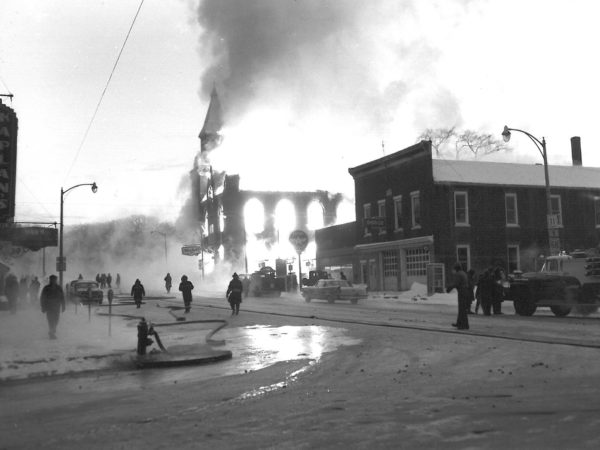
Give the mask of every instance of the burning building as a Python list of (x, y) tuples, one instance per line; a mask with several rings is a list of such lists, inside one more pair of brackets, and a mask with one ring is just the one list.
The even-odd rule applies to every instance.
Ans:
[[(214, 163), (213, 158), (223, 140), (222, 129), (224, 124), (221, 105), (216, 88), (213, 88), (209, 105), (200, 135), (200, 152), (196, 155), (190, 175), (192, 188), (192, 211), (201, 239), (202, 264), (207, 261), (205, 253), (211, 254), (209, 260), (217, 264), (227, 261), (234, 270), (246, 272), (256, 270), (260, 263), (270, 264), (276, 259), (282, 259), (291, 263), (296, 255), (288, 242), (289, 232), (298, 229), (305, 231), (313, 243), (303, 258), (310, 265), (314, 263), (314, 229), (334, 224), (337, 216), (337, 209), (343, 198), (342, 194), (322, 190), (310, 191), (240, 190), (240, 174), (228, 174), (222, 163), (218, 168)], [(270, 171), (285, 170), (274, 165), (264, 167), (266, 178)]]

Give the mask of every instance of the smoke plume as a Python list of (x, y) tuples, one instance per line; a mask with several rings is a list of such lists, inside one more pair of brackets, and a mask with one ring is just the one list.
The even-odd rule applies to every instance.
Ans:
[[(238, 172), (248, 189), (323, 189), (351, 192), (352, 184), (347, 168), (381, 156), (381, 143), (384, 139), (390, 153), (414, 142), (414, 138), (425, 128), (460, 125), (461, 117), (458, 103), (450, 88), (440, 81), (435, 68), (438, 52), (427, 36), (430, 31), (424, 26), (430, 11), (411, 1), (383, 0), (358, 3), (352, 0), (202, 0), (198, 10), (198, 19), (203, 31), (201, 38), (202, 59), (208, 63), (202, 77), (201, 97), (206, 100), (214, 85), (218, 89), (225, 116), (223, 147), (214, 152), (215, 163), (227, 164), (229, 173)], [(446, 14), (461, 14), (462, 0), (437, 6)], [(254, 169), (261, 164), (277, 170), (268, 178)]]

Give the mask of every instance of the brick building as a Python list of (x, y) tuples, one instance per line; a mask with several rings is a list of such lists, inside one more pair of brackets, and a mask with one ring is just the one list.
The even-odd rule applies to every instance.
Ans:
[[(323, 229), (317, 232), (317, 266), (325, 271), (332, 266), (352, 265), (354, 282), (366, 282), (371, 290), (406, 290), (415, 282), (426, 283), (426, 267), (429, 262), (443, 263), (447, 274), (456, 260), (478, 272), (492, 265), (499, 265), (507, 271), (536, 269), (542, 255), (548, 255), (548, 239), (544, 170), (543, 165), (433, 159), (430, 141), (422, 141), (401, 151), (350, 169), (355, 182), (356, 220), (353, 224), (354, 235), (340, 232), (345, 225)], [(579, 138), (572, 138), (573, 166), (549, 166), (552, 210), (558, 221), (557, 227), (563, 250), (598, 247), (600, 228), (600, 168), (582, 167)]]

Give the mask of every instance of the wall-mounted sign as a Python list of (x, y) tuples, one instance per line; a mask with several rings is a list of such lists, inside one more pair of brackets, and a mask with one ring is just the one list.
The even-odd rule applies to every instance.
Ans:
[(35, 251), (47, 247), (56, 247), (58, 244), (58, 230), (55, 228), (42, 227), (36, 226), (22, 227), (8, 226), (4, 226), (0, 227), (0, 241), (4, 241), (11, 242), (12, 245), (19, 246)]
[(17, 142), (18, 120), (14, 110), (5, 105), (0, 102), (0, 223), (5, 223), (12, 222), (14, 217), (15, 197), (16, 172), (17, 150)]

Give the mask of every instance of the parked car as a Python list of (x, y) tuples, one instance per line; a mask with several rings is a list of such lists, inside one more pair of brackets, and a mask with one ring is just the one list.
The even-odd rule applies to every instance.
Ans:
[(365, 284), (353, 284), (346, 280), (336, 279), (321, 279), (313, 286), (307, 286), (302, 289), (302, 294), (306, 302), (309, 302), (313, 299), (319, 299), (326, 300), (330, 303), (333, 303), (337, 300), (350, 300), (353, 305), (357, 303), (359, 299), (367, 298), (367, 290)]
[(70, 282), (67, 288), (67, 300), (72, 302), (85, 304), (92, 303), (102, 304), (103, 300), (103, 292), (96, 281), (92, 280), (75, 280)]

